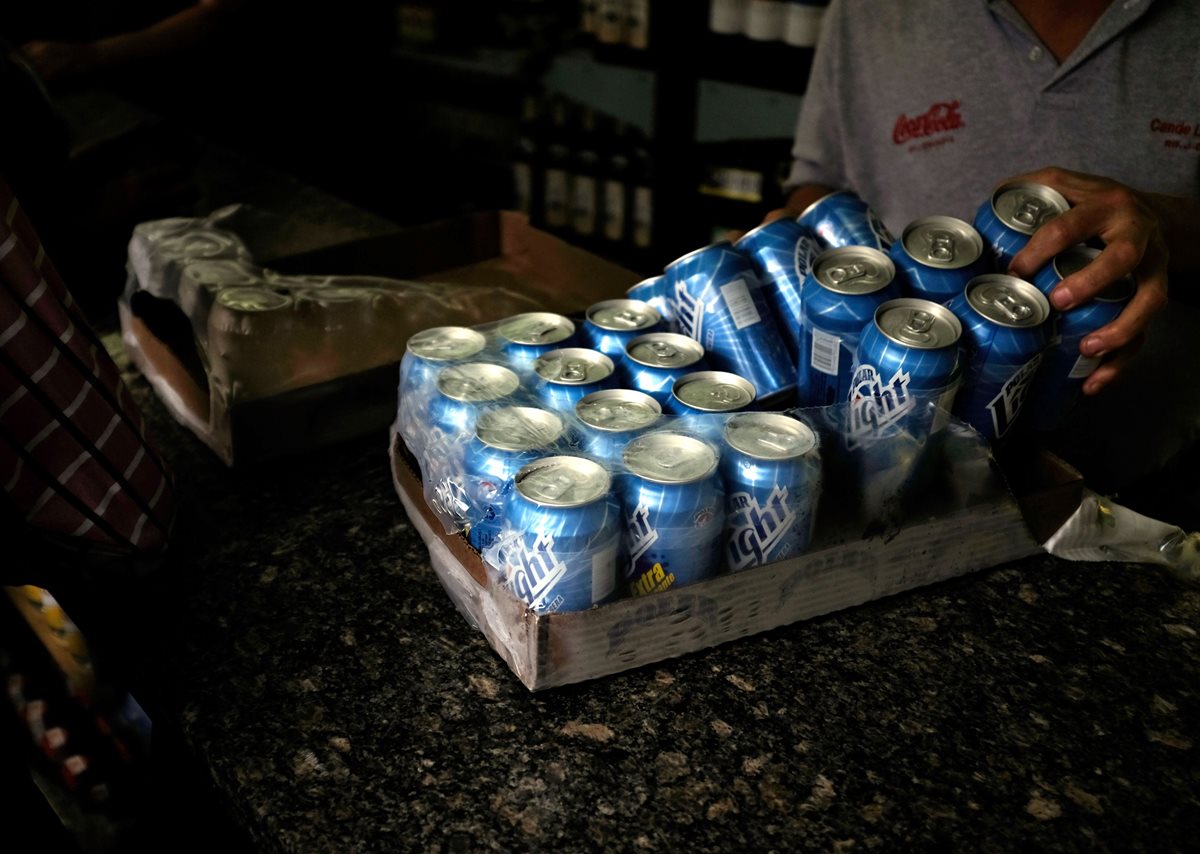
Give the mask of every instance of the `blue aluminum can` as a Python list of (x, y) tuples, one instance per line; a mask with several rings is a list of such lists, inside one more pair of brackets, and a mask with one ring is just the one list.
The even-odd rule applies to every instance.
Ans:
[[(1080, 343), (1088, 335), (1118, 318), (1136, 289), (1132, 278), (1124, 277), (1111, 285), (1097, 297), (1089, 302), (1053, 316), (1051, 343), (1045, 354), (1025, 407), (1024, 423), (1034, 430), (1052, 430), (1062, 425), (1068, 413), (1079, 397), (1084, 380), (1100, 365), (1101, 358), (1083, 356), (1079, 350)], [(1033, 282), (1047, 297), (1060, 281), (1091, 263), (1099, 254), (1099, 250), (1080, 245), (1061, 252), (1034, 277)]]
[(815, 237), (795, 219), (782, 218), (753, 229), (736, 242), (734, 247), (750, 258), (765, 287), (780, 326), (786, 332), (785, 341), (794, 364), (797, 360), (802, 321), (801, 312), (801, 287), (821, 247)]
[(973, 224), (984, 242), (995, 270), (1006, 271), (1012, 260), (1028, 242), (1032, 234), (1045, 222), (1066, 212), (1070, 205), (1061, 194), (1047, 186), (1030, 182), (1012, 182), (1001, 186), (977, 209)]
[(795, 379), (792, 363), (773, 313), (750, 261), (726, 240), (690, 253), (668, 265), (665, 275), (671, 287), (671, 297), (680, 331), (701, 343), (711, 364), (716, 368), (744, 376), (752, 382), (763, 400), (794, 392)]
[(838, 191), (826, 195), (809, 205), (798, 219), (799, 223), (817, 236), (824, 248), (835, 248), (849, 246), (867, 246), (886, 252), (894, 241), (894, 237), (869, 205), (854, 193), (849, 191)]
[(603, 466), (588, 458), (572, 456), (549, 456), (524, 466), (515, 476), (501, 536), (484, 557), (500, 571), (509, 590), (537, 614), (584, 610), (611, 599), (616, 589), (621, 539), (621, 506), (611, 489), (611, 478)]
[(729, 414), (750, 408), (755, 404), (756, 393), (752, 384), (744, 378), (727, 372), (715, 371), (705, 371), (687, 374), (677, 380), (672, 389), (672, 395), (664, 405), (664, 411), (673, 417), (673, 429), (693, 432), (715, 442), (719, 441), (724, 423)]
[(816, 434), (809, 426), (789, 416), (776, 413), (740, 413), (730, 417), (724, 427), (720, 466), (726, 490), (726, 562), (729, 569), (735, 571), (774, 562), (802, 554), (811, 544), (822, 483), (821, 462)]
[(872, 323), (864, 329), (856, 355), (849, 401), (850, 407), (849, 433), (856, 437), (885, 435), (892, 425), (900, 424), (917, 435), (926, 435), (932, 428), (932, 403), (949, 410), (959, 377), (959, 344), (962, 334), (962, 323), (948, 307), (930, 301), (914, 298), (901, 298), (887, 301), (877, 309)]
[(584, 330), (592, 348), (617, 361), (623, 357), (628, 344), (638, 336), (665, 330), (660, 314), (650, 305), (639, 300), (629, 299), (605, 300), (587, 308), (585, 315)]
[(468, 539), (472, 546), (481, 551), (492, 544), (500, 532), (513, 478), (522, 467), (538, 458), (552, 454), (561, 445), (564, 434), (564, 421), (558, 414), (539, 408), (520, 406), (501, 406), (484, 411), (477, 417), (475, 432), (466, 450), (463, 467), (465, 494), (468, 510)]
[(658, 312), (668, 331), (676, 331), (677, 327), (669, 293), (668, 283), (665, 276), (660, 275), (648, 278), (634, 285), (625, 292), (627, 298), (641, 301), (647, 303)]
[(953, 412), (971, 425), (990, 441), (997, 441), (1006, 435), (1019, 415), (1050, 337), (1050, 306), (1044, 295), (1031, 283), (1005, 274), (986, 274), (969, 282), (963, 294), (946, 305), (962, 322), (964, 348), (967, 352), (962, 386), (956, 396)]
[(498, 322), (495, 331), (500, 341), (501, 347), (514, 370), (529, 371), (538, 357), (552, 350), (571, 346), (576, 334), (575, 324), (563, 315), (547, 312), (533, 312), (514, 315)]
[(905, 228), (900, 240), (893, 244), (889, 253), (895, 265), (897, 282), (905, 295), (940, 303), (944, 303), (959, 295), (971, 279), (984, 273), (983, 242), (978, 232), (967, 222), (948, 216), (928, 216), (914, 221)]
[(628, 442), (660, 421), (663, 411), (657, 400), (641, 392), (628, 389), (610, 389), (592, 393), (581, 399), (575, 406), (575, 413), (582, 425), (579, 431), (582, 447), (585, 452), (612, 466), (620, 465), (623, 450)]
[(397, 425), (404, 440), (412, 452), (420, 457), (428, 436), (429, 404), (436, 391), (436, 375), (442, 368), (467, 361), (476, 357), (486, 348), (487, 340), (483, 334), (467, 327), (448, 326), (425, 329), (410, 337), (400, 364), (399, 376)]
[(624, 575), (633, 596), (645, 595), (714, 576), (720, 570), (725, 510), (725, 492), (718, 468), (719, 455), (715, 446), (694, 436), (670, 431), (651, 431), (628, 443), (622, 457), (626, 472), (621, 486), (625, 523), (625, 541), (629, 559)]
[(444, 368), (438, 373), (436, 384), (437, 391), (430, 402), (429, 421), (431, 439), (444, 439), (450, 448), (465, 446), (474, 433), (477, 416), (482, 406), (511, 404), (520, 387), (519, 377), (510, 369), (496, 364), (481, 362), (469, 362)]
[(537, 379), (536, 392), (549, 407), (566, 412), (573, 411), (577, 402), (590, 393), (608, 388), (614, 388), (617, 384), (612, 359), (597, 351), (583, 348), (568, 348), (546, 352), (534, 362), (534, 373)]
[(674, 382), (680, 377), (688, 373), (708, 369), (704, 348), (698, 342), (684, 335), (675, 333), (652, 333), (635, 338), (627, 347), (622, 367), (625, 383), (629, 387), (647, 394), (663, 405), (669, 399)]
[(890, 257), (878, 249), (854, 246), (826, 250), (816, 257), (802, 290), (804, 324), (802, 331), (797, 382), (800, 406), (822, 406), (844, 403), (850, 391), (854, 355), (863, 329), (871, 322), (878, 307), (888, 300), (900, 296), (894, 283), (895, 269)]

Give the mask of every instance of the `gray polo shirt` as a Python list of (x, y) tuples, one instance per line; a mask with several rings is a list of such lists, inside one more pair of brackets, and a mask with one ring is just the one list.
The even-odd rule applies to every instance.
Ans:
[(1072, 55), (1061, 66), (1007, 0), (832, 0), (797, 127), (789, 187), (813, 181), (853, 189), (873, 206), (894, 233), (919, 216), (945, 213), (968, 220), (996, 183), (1013, 175), (1051, 165), (1108, 176), (1140, 190), (1200, 197), (1200, 3), (1195, 0), (1115, 0)]

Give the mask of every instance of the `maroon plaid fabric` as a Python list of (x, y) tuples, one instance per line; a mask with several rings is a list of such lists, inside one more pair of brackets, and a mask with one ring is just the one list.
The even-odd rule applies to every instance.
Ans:
[(30, 527), (61, 541), (76, 542), (87, 549), (133, 554), (153, 553), (166, 547), (175, 512), (175, 498), (171, 474), (149, 441), (142, 417), (119, 376), (119, 371), (76, 305), (44, 251), (38, 237), (5, 182), (0, 177), (0, 481), (10, 502)]

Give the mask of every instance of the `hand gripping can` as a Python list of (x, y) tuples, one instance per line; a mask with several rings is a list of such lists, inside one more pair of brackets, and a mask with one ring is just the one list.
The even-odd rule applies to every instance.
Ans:
[(721, 565), (726, 493), (718, 470), (718, 451), (713, 445), (694, 436), (670, 431), (652, 431), (639, 437), (624, 448), (623, 461), (627, 473), (622, 479), (625, 537), (629, 560), (625, 575), (632, 596), (644, 595), (715, 576)]
[(400, 364), (398, 399), (398, 425), (401, 435), (410, 449), (419, 456), (426, 440), (429, 404), (436, 391), (436, 375), (442, 368), (474, 358), (486, 347), (486, 337), (476, 330), (459, 326), (445, 326), (422, 330), (409, 338)]
[(468, 539), (472, 546), (481, 551), (494, 542), (501, 529), (513, 478), (520, 469), (537, 458), (553, 454), (563, 437), (564, 421), (557, 413), (533, 407), (503, 406), (481, 412), (477, 420), (474, 435), (466, 451), (463, 468), (469, 527)]
[(668, 265), (665, 275), (671, 287), (671, 296), (680, 330), (701, 343), (711, 364), (718, 369), (732, 372), (750, 379), (763, 400), (785, 395), (795, 390), (795, 379), (792, 364), (778, 326), (753, 267), (748, 259), (727, 242), (723, 241), (690, 253)]
[(584, 397), (575, 405), (575, 414), (582, 424), (579, 432), (583, 451), (614, 467), (620, 464), (623, 451), (628, 442), (660, 421), (663, 411), (657, 400), (641, 392), (628, 389), (610, 389), (594, 392)]
[(704, 348), (698, 342), (684, 335), (675, 333), (651, 333), (636, 338), (627, 346), (624, 359), (621, 364), (626, 384), (632, 388), (647, 394), (662, 404), (669, 400), (674, 381), (688, 373), (708, 369)]
[(481, 362), (469, 362), (444, 368), (437, 373), (436, 392), (430, 402), (429, 415), (430, 439), (427, 448), (439, 439), (448, 440), (449, 447), (464, 445), (474, 433), (478, 414), (482, 406), (491, 404), (502, 405), (509, 403), (520, 387), (519, 377), (510, 369), (496, 364)]
[(809, 426), (789, 416), (776, 413), (740, 413), (730, 417), (725, 424), (720, 466), (726, 489), (726, 561), (729, 569), (735, 571), (774, 562), (801, 554), (809, 548), (813, 535), (817, 505), (821, 490), (821, 463), (816, 435)]
[(961, 293), (969, 280), (983, 273), (983, 242), (979, 234), (971, 225), (958, 219), (945, 216), (928, 216), (914, 221), (905, 228), (900, 240), (893, 244), (889, 253), (895, 265), (897, 282), (906, 295), (939, 303), (945, 303)]
[(809, 205), (798, 218), (798, 222), (817, 236), (823, 247), (866, 246), (886, 252), (895, 239), (875, 212), (857, 195), (849, 191), (838, 191), (826, 195)]
[(540, 398), (552, 408), (564, 411), (572, 411), (579, 400), (593, 392), (617, 386), (613, 362), (609, 357), (595, 350), (583, 348), (566, 348), (548, 352), (537, 358), (534, 364), (534, 372), (537, 378), (536, 390)]
[(637, 337), (657, 331), (665, 331), (660, 313), (647, 303), (633, 299), (605, 300), (592, 305), (586, 310), (584, 328), (591, 347), (616, 361), (623, 357), (628, 344)]
[[(1027, 426), (1035, 430), (1053, 430), (1060, 426), (1079, 396), (1084, 381), (1099, 365), (1101, 358), (1083, 356), (1079, 350), (1080, 343), (1086, 336), (1116, 319), (1134, 293), (1135, 283), (1131, 277), (1123, 277), (1112, 284), (1093, 300), (1064, 312), (1053, 315), (1051, 340), (1025, 406), (1026, 414), (1023, 420)], [(1033, 282), (1047, 297), (1060, 281), (1091, 263), (1099, 254), (1099, 250), (1080, 245), (1061, 252), (1034, 277)]]
[(496, 329), (503, 350), (514, 370), (521, 371), (531, 370), (534, 362), (539, 356), (551, 350), (569, 346), (576, 332), (574, 323), (562, 315), (546, 312), (533, 312), (511, 316), (499, 322)]
[(1012, 260), (1028, 242), (1032, 234), (1045, 222), (1066, 212), (1070, 205), (1059, 192), (1045, 185), (1029, 182), (1012, 182), (1000, 186), (977, 210), (973, 224), (981, 236), (992, 258), (994, 268), (998, 271), (1006, 271)]
[(1044, 295), (1030, 282), (1002, 274), (987, 274), (970, 281), (963, 294), (946, 305), (962, 322), (964, 343), (968, 356), (964, 371), (964, 382), (957, 394), (953, 411), (991, 441), (997, 441), (1006, 435), (1018, 416), (1049, 341), (1049, 304)]
[(584, 610), (611, 598), (616, 589), (621, 533), (621, 510), (606, 469), (591, 459), (573, 456), (548, 456), (524, 466), (515, 476), (502, 534), (483, 556), (501, 572), (510, 591), (536, 613)]
[(820, 245), (810, 232), (795, 219), (782, 218), (753, 229), (736, 242), (734, 247), (749, 257), (764, 284), (781, 329), (786, 332), (785, 341), (794, 363), (797, 359), (801, 327), (801, 287), (811, 268), (812, 262), (820, 250)]
[(658, 312), (668, 331), (676, 331), (675, 318), (668, 291), (668, 284), (665, 276), (661, 275), (645, 279), (626, 290), (626, 298), (644, 302), (648, 304)]
[(861, 332), (872, 320), (878, 306), (899, 295), (894, 283), (895, 269), (890, 256), (877, 249), (854, 246), (826, 250), (816, 257), (802, 290), (803, 321), (797, 381), (799, 401), (801, 406), (823, 406), (845, 402), (850, 390), (852, 365)]

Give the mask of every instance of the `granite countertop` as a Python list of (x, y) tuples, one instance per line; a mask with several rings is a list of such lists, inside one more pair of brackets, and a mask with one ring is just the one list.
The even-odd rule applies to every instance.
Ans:
[(159, 704), (214, 784), (218, 797), (259, 850), (321, 851), (526, 849), (694, 850), (1185, 850), (1200, 827), (1200, 765), (1195, 758), (1200, 715), (1200, 591), (1151, 566), (1068, 562), (1040, 556), (599, 681), (533, 694), (525, 689), (444, 594), (392, 488), (384, 434), (301, 457), (231, 471), (168, 415), (142, 378), (128, 378), (188, 501), (175, 559), (165, 571), (173, 592), (143, 653)]

